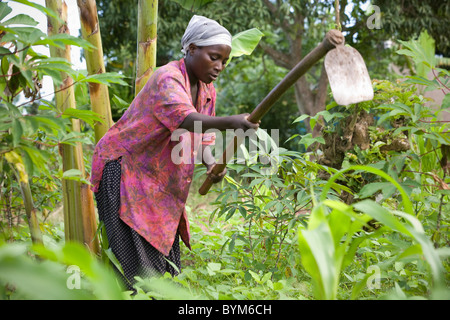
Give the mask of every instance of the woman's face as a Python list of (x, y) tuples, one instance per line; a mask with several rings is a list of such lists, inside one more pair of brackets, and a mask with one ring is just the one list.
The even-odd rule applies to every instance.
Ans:
[(200, 80), (208, 84), (217, 79), (217, 78), (220, 73), (224, 69), (229, 57), (231, 50), (229, 46), (220, 44), (218, 45), (199, 47), (193, 44), (191, 44), (185, 60), (186, 61), (187, 71), (191, 80)]

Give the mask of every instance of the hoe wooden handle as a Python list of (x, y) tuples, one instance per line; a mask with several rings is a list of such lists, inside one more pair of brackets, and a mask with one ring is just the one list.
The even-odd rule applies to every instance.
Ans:
[[(335, 46), (344, 44), (344, 38), (341, 32), (337, 30), (330, 30), (326, 35), (323, 41), (312, 51), (301, 60), (271, 91), (252, 112), (248, 118), (248, 120), (254, 123), (259, 122), (262, 118), (270, 109), (277, 100), (302, 76), (317, 62), (326, 55), (326, 53), (335, 47)], [(223, 172), (229, 160), (233, 157), (236, 152), (238, 147), (242, 142), (243, 138), (235, 136), (233, 142), (228, 145), (223, 154), (221, 160), (213, 167), (212, 172), (217, 175)], [(204, 196), (212, 186), (212, 181), (208, 176), (200, 188), (199, 193)]]

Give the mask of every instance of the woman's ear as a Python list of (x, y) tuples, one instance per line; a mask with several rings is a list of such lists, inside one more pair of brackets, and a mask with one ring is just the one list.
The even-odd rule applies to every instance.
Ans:
[(195, 44), (191, 43), (190, 45), (189, 43), (188, 51), (191, 56), (193, 56), (195, 52), (195, 50), (199, 49), (198, 48)]

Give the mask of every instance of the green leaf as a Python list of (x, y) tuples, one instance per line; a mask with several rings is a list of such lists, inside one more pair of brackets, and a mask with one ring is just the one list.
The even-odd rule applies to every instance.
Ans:
[(364, 200), (353, 205), (359, 211), (366, 213), (384, 225), (395, 231), (399, 232), (408, 236), (412, 236), (410, 229), (406, 225), (401, 222), (392, 214), (385, 208), (381, 206), (377, 203), (371, 200)]
[(389, 175), (382, 171), (373, 167), (366, 166), (354, 165), (339, 171), (334, 174), (329, 179), (322, 191), (320, 198), (321, 202), (325, 200), (330, 189), (335, 180), (342, 176), (346, 172), (352, 170), (361, 170), (369, 172), (380, 176), (394, 185), (400, 193), (402, 197), (403, 203), (405, 210), (408, 214), (414, 215), (413, 207), (408, 195), (399, 183)]
[(2, 25), (21, 24), (29, 25), (31, 26), (35, 26), (39, 23), (38, 22), (28, 15), (23, 14), (19, 14), (15, 16), (6, 21), (2, 22)]
[(6, 16), (12, 12), (12, 9), (6, 4), (8, 3), (0, 2), (0, 20), (1, 20), (6, 17)]
[(251, 270), (248, 270), (248, 271), (254, 280), (259, 284), (261, 284), (261, 280), (258, 274)]
[(125, 86), (130, 86), (123, 80), (125, 76), (121, 74), (114, 72), (106, 72), (108, 73), (95, 74), (87, 76), (80, 74), (78, 76), (75, 80), (81, 83), (84, 82), (89, 82), (103, 84), (108, 85), (111, 83), (119, 84)]
[(129, 107), (130, 103), (124, 100), (118, 96), (114, 94), (112, 100), (116, 106), (120, 109), (125, 109)]
[(212, 276), (216, 274), (221, 268), (221, 263), (216, 263), (210, 262), (209, 264), (208, 262), (207, 268), (208, 274)]
[(45, 38), (34, 43), (34, 45), (50, 45), (55, 46), (61, 48), (65, 48), (66, 45), (72, 45), (80, 47), (84, 49), (95, 49), (95, 46), (90, 43), (82, 38), (76, 37), (69, 34), (63, 33), (60, 33), (46, 37)]
[(311, 116), (307, 114), (304, 114), (294, 120), (293, 123), (301, 122), (302, 121)]
[(25, 165), (28, 165), (27, 170), (29, 169), (30, 174), (34, 172), (36, 169), (40, 172), (44, 173), (49, 178), (53, 179), (47, 167), (48, 159), (49, 158), (48, 153), (44, 150), (38, 149), (33, 146), (29, 146), (21, 145), (21, 149), (23, 150), (23, 156)]
[(10, 245), (3, 245), (0, 249), (0, 279), (3, 285), (7, 283), (14, 286), (16, 290), (29, 299), (58, 300), (76, 300), (93, 298), (94, 297), (83, 289), (77, 290), (70, 290), (67, 286), (67, 280), (69, 275), (62, 266), (49, 261), (45, 261), (38, 263), (32, 261), (30, 257), (18, 250), (11, 250), (16, 248)]
[(426, 78), (431, 69), (436, 66), (435, 49), (435, 43), (434, 39), (430, 36), (426, 30), (421, 32), (420, 37), (416, 40), (404, 41), (398, 40), (402, 45), (408, 49), (402, 49), (397, 51), (398, 54), (406, 55), (410, 56), (414, 60), (416, 67), (416, 74), (424, 78)]
[(69, 169), (63, 173), (63, 178), (68, 179), (70, 179), (76, 177), (80, 177), (82, 176), (82, 172), (80, 170), (76, 169)]
[(261, 39), (264, 35), (262, 32), (255, 28), (243, 31), (233, 36), (232, 41), (232, 48), (229, 59), (228, 64), (233, 57), (237, 57), (243, 55), (250, 55), (256, 47)]
[(247, 217), (247, 212), (245, 208), (241, 206), (238, 207), (238, 208), (241, 214), (244, 219)]
[(46, 15), (47, 16), (49, 16), (59, 20), (62, 22), (62, 21), (56, 13), (52, 10), (51, 9), (33, 2), (26, 0), (13, 0), (16, 2), (21, 3), (28, 6), (32, 7), (40, 11)]
[(387, 182), (374, 182), (376, 183), (371, 183), (363, 186), (358, 194), (362, 198), (366, 198), (371, 196), (377, 192), (381, 190), (382, 191), (386, 189), (387, 188), (393, 187), (395, 188), (391, 183)]
[(301, 144), (305, 145), (305, 148), (307, 148), (312, 144), (316, 142), (318, 142), (322, 144), (325, 144), (325, 140), (324, 139), (322, 136), (312, 137), (312, 133), (308, 133), (308, 134), (302, 136), (301, 141), (300, 139), (299, 144)]
[(340, 271), (336, 266), (334, 258), (335, 250), (330, 228), (326, 222), (322, 222), (313, 229), (311, 229), (309, 225), (308, 230), (302, 229), (299, 233), (299, 245), (303, 264), (306, 270), (312, 277), (315, 280), (316, 290), (318, 290), (317, 297), (319, 299), (336, 299), (338, 279)]
[(93, 126), (95, 122), (99, 122), (104, 123), (104, 121), (99, 114), (89, 110), (81, 110), (73, 108), (67, 108), (62, 114), (63, 119), (64, 118), (74, 118), (82, 120)]
[(19, 120), (17, 119), (13, 119), (12, 125), (12, 129), (13, 145), (14, 148), (17, 147), (21, 139), (21, 137), (23, 133), (23, 129), (21, 124)]

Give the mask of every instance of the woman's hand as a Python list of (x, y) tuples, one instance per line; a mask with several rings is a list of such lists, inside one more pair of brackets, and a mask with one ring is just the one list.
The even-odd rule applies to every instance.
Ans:
[(207, 165), (207, 173), (208, 177), (213, 183), (217, 183), (221, 181), (223, 179), (227, 172), (227, 171), (226, 167), (221, 173), (217, 175), (212, 172), (212, 170), (215, 165), (216, 164), (211, 164), (213, 165)]
[(249, 121), (248, 118), (250, 114), (246, 113), (242, 114), (241, 114), (229, 116), (230, 121), (232, 129), (241, 129), (245, 131), (245, 130), (252, 129), (257, 130), (259, 127), (261, 121), (257, 122), (259, 123), (254, 123)]

